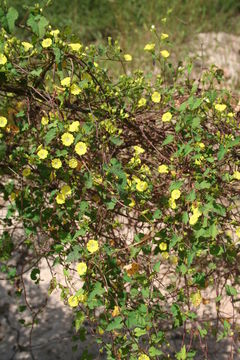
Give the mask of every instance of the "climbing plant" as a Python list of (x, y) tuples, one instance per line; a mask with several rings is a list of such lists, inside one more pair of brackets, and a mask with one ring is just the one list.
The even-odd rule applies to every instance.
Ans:
[[(168, 34), (152, 26), (153, 41), (144, 47), (143, 54), (153, 63), (154, 71), (150, 74), (130, 66), (135, 54), (126, 54), (116, 41), (109, 38), (107, 47), (91, 45), (85, 47), (73, 36), (51, 27), (41, 8), (37, 5), (30, 7), (24, 21), (18, 22), (18, 11), (11, 7), (2, 6), (0, 10), (1, 31), (0, 36), (0, 191), (7, 207), (6, 215), (1, 220), (0, 256), (2, 277), (7, 277), (20, 296), (27, 297), (22, 275), (27, 272), (37, 285), (41, 276), (41, 260), (46, 259), (51, 269), (52, 277), (49, 287), (49, 295), (58, 289), (65, 305), (73, 309), (75, 333), (84, 334), (84, 321), (88, 321), (94, 331), (100, 352), (105, 351), (108, 359), (192, 359), (200, 351), (208, 358), (207, 340), (211, 335), (218, 341), (228, 337), (232, 342), (231, 355), (238, 353), (239, 327), (236, 314), (239, 309), (239, 249), (240, 227), (239, 217), (240, 143), (239, 114), (237, 110), (237, 99), (227, 91), (219, 88), (222, 72), (214, 67), (195, 78), (191, 77), (192, 64), (172, 63)], [(226, 318), (221, 305), (227, 297), (233, 308), (232, 319)], [(109, 74), (112, 63), (118, 64), (123, 74), (113, 80)], [(24, 240), (16, 240), (13, 229), (19, 223), (24, 230)], [(202, 318), (202, 310), (209, 305), (217, 319)], [(172, 333), (181, 329), (181, 344), (174, 349)], [(54, 274), (57, 267), (63, 269), (66, 283), (60, 282)], [(14, 257), (22, 253), (21, 266), (14, 266)], [(33, 312), (33, 325), (38, 315)]]

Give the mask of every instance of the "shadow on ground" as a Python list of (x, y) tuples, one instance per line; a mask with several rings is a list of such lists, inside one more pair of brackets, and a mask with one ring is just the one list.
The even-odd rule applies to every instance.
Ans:
[[(19, 306), (24, 305), (23, 297), (17, 298), (6, 283), (0, 285), (0, 360), (18, 360), (22, 359), (47, 360), (64, 360), (105, 359), (99, 352), (98, 346), (94, 340), (90, 333), (90, 329), (85, 323), (85, 330), (86, 340), (82, 341), (77, 337), (72, 327), (73, 318), (71, 310), (64, 305), (60, 301), (56, 301), (56, 296), (51, 297), (47, 300), (47, 293), (30, 281), (26, 281), (25, 284), (28, 295), (28, 301), (31, 306), (34, 313), (39, 312), (37, 317), (38, 323), (34, 325), (31, 337), (31, 326), (32, 318), (27, 308), (23, 313), (19, 312)], [(20, 324), (22, 318), (25, 320), (25, 324)], [(75, 351), (72, 349), (78, 345)], [(72, 340), (75, 335), (75, 342)], [(87, 353), (90, 357), (85, 357)]]

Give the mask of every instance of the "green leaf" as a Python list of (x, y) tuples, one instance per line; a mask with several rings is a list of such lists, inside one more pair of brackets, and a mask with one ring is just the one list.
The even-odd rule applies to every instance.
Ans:
[(194, 250), (192, 251), (189, 253), (188, 252), (187, 263), (188, 267), (190, 267), (192, 263), (196, 253)]
[(198, 328), (200, 336), (202, 337), (200, 338), (204, 338), (207, 334), (207, 330), (206, 329), (202, 329), (199, 325), (197, 328)]
[(170, 241), (169, 246), (169, 250), (173, 248), (181, 239), (181, 237), (178, 237), (175, 233), (172, 237), (172, 239)]
[(203, 181), (200, 183), (197, 182), (195, 185), (195, 188), (198, 190), (208, 189), (211, 188), (212, 184), (211, 186), (211, 183), (208, 182), (204, 180), (205, 181)]
[(192, 202), (196, 199), (196, 195), (195, 190), (191, 190), (191, 192), (186, 196), (186, 200)]
[(37, 279), (38, 281), (38, 275), (40, 275), (40, 270), (38, 268), (34, 268), (31, 272), (30, 276), (32, 280), (36, 281)]
[(184, 345), (181, 350), (181, 351), (176, 354), (176, 356), (177, 360), (186, 360), (187, 358), (187, 354), (185, 345)]
[(238, 294), (237, 290), (233, 287), (229, 285), (226, 285), (225, 290), (226, 288), (226, 292), (228, 296), (234, 296), (238, 295)]
[(46, 27), (49, 23), (47, 19), (43, 16), (39, 15), (35, 16), (34, 15), (30, 15), (27, 22), (27, 25), (31, 27), (33, 32), (41, 38), (45, 35), (46, 30), (45, 29)]
[(163, 140), (162, 146), (168, 145), (170, 143), (174, 140), (174, 136), (172, 135), (168, 135), (164, 141)]
[(106, 331), (110, 331), (120, 329), (123, 327), (122, 319), (121, 317), (117, 317), (111, 322), (109, 322), (111, 323), (107, 326)]
[(53, 128), (51, 129), (46, 133), (45, 138), (45, 144), (47, 145), (55, 138), (57, 130), (56, 128)]
[(182, 263), (179, 267), (179, 269), (183, 276), (184, 275), (186, 274), (188, 270), (185, 264)]
[(155, 264), (153, 268), (154, 271), (159, 272), (161, 262), (160, 264), (160, 261), (159, 261), (156, 263)]
[(227, 149), (221, 144), (219, 148), (218, 154), (217, 157), (220, 162), (224, 157), (227, 152)]
[(182, 103), (179, 108), (179, 111), (182, 112), (186, 109), (188, 105), (188, 101), (186, 101)]
[(55, 60), (58, 65), (61, 61), (61, 52), (59, 48), (57, 47), (53, 47), (53, 51), (55, 56)]
[(91, 189), (93, 185), (92, 178), (91, 174), (86, 172), (84, 175), (85, 185), (87, 189)]
[(186, 224), (187, 224), (189, 219), (188, 214), (187, 212), (183, 212), (182, 219), (183, 223)]
[(198, 117), (194, 117), (196, 118), (193, 118), (191, 125), (193, 129), (195, 129), (199, 127), (201, 123), (201, 119)]
[(114, 145), (119, 146), (123, 143), (123, 141), (120, 137), (116, 136), (112, 136), (111, 135), (110, 140)]
[(153, 214), (153, 219), (160, 219), (162, 214), (161, 210), (157, 209), (159, 210), (156, 210)]
[(240, 142), (240, 136), (237, 136), (234, 140), (231, 140), (227, 143), (227, 147), (230, 148), (231, 148), (239, 144)]
[(214, 204), (214, 212), (221, 216), (225, 216), (226, 215), (226, 211), (224, 206), (219, 204)]
[(17, 20), (18, 16), (19, 15), (17, 10), (15, 8), (11, 7), (10, 7), (6, 16), (8, 25), (10, 32), (13, 32), (15, 28), (15, 21)]
[(5, 157), (6, 153), (6, 151), (7, 147), (5, 142), (1, 142), (0, 145), (0, 159), (3, 159)]
[(188, 103), (191, 110), (194, 110), (198, 108), (201, 104), (203, 100), (202, 98), (197, 98), (193, 96), (192, 96), (188, 99)]
[(8, 278), (10, 279), (15, 277), (17, 272), (17, 269), (15, 267), (11, 267), (10, 269), (9, 267), (8, 274)]
[(214, 224), (213, 224), (208, 228), (208, 232), (209, 236), (210, 236), (214, 239), (215, 239), (218, 233), (218, 230), (216, 225)]
[(117, 202), (117, 199), (116, 198), (112, 198), (108, 203), (107, 201), (107, 209), (109, 210), (113, 210)]
[(153, 346), (152, 345), (149, 349), (149, 355), (152, 357), (158, 356), (163, 354), (163, 353), (162, 351), (158, 349)]
[(194, 110), (198, 108), (199, 106), (200, 108), (200, 104), (201, 105), (203, 100), (200, 98), (196, 99), (196, 100), (191, 107), (192, 110)]
[(45, 29), (46, 27), (49, 23), (47, 19), (45, 17), (41, 16), (39, 21), (38, 26), (39, 37), (42, 38), (45, 34)]
[(82, 324), (85, 319), (85, 316), (83, 312), (78, 311), (75, 318), (75, 329), (77, 333), (80, 328)]
[(39, 77), (42, 71), (42, 68), (38, 68), (40, 69), (35, 69), (30, 72), (30, 74), (34, 76)]
[(142, 329), (137, 327), (137, 328), (134, 329), (134, 332), (136, 337), (140, 337), (146, 334), (147, 333), (146, 329)]
[(180, 189), (183, 184), (183, 181), (175, 181), (177, 182), (172, 182), (169, 188), (169, 190), (170, 192), (176, 189)]

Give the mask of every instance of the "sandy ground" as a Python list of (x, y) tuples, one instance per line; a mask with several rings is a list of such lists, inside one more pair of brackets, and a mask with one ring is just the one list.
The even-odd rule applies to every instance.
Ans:
[(194, 65), (195, 63), (194, 72), (196, 76), (203, 70), (207, 69), (214, 65), (223, 70), (225, 79), (224, 84), (227, 87), (232, 90), (235, 89), (239, 91), (240, 85), (240, 36), (229, 34), (222, 32), (216, 33), (212, 32), (210, 33), (200, 33), (188, 46), (191, 50), (191, 55), (195, 58)]
[[(105, 359), (99, 352), (98, 346), (91, 335), (91, 329), (85, 323), (86, 333), (86, 340), (82, 342), (78, 340), (77, 342), (72, 342), (72, 336), (76, 334), (72, 327), (73, 317), (71, 309), (60, 300), (60, 291), (56, 290), (48, 297), (48, 291), (51, 274), (48, 268), (46, 261), (42, 261), (41, 266), (41, 280), (39, 285), (35, 285), (30, 278), (30, 272), (24, 275), (25, 286), (27, 295), (27, 300), (34, 312), (40, 311), (38, 318), (39, 322), (33, 327), (31, 339), (32, 354), (30, 350), (30, 340), (31, 326), (26, 325), (31, 322), (30, 311), (27, 310), (20, 314), (18, 310), (19, 305), (23, 305), (22, 298), (18, 299), (12, 291), (12, 287), (8, 285), (6, 281), (0, 281), (0, 360), (6, 360), (14, 359), (17, 360), (23, 359), (50, 360), (68, 360), (86, 359), (83, 355), (87, 351), (91, 354), (93, 359)], [(56, 272), (56, 276), (63, 281), (64, 277), (60, 272)], [(26, 320), (25, 326), (21, 325), (18, 321), (22, 318)], [(78, 343), (78, 349), (74, 353), (73, 348)]]

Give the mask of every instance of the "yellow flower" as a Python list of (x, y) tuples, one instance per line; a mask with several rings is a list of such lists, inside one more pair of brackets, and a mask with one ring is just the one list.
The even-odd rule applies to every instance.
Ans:
[(48, 124), (49, 122), (49, 121), (48, 117), (44, 117), (44, 115), (41, 119), (41, 124), (44, 126)]
[(47, 38), (43, 40), (42, 43), (41, 42), (43, 48), (47, 48), (51, 46), (52, 44), (52, 39), (51, 38)]
[(162, 251), (166, 251), (167, 249), (167, 244), (163, 242), (162, 241), (159, 245), (160, 250)]
[(234, 178), (232, 179), (240, 180), (240, 172), (239, 171), (235, 171), (232, 176)]
[(145, 51), (153, 51), (155, 48), (155, 43), (148, 43), (150, 44), (146, 44), (144, 48)]
[(161, 254), (164, 259), (168, 259), (169, 257), (169, 253), (166, 251), (162, 252)]
[(189, 224), (191, 225), (195, 225), (197, 222), (199, 218), (200, 217), (196, 214), (194, 214), (190, 216), (189, 220)]
[(170, 263), (174, 265), (177, 265), (178, 261), (178, 257), (176, 255), (172, 255), (170, 258)]
[(61, 85), (64, 87), (70, 87), (71, 81), (71, 77), (67, 77), (61, 80)]
[(10, 200), (13, 201), (16, 199), (16, 193), (15, 192), (11, 192), (10, 196)]
[(141, 98), (138, 102), (138, 106), (140, 107), (145, 106), (147, 101), (146, 100), (145, 98)]
[(79, 121), (75, 121), (71, 124), (70, 125), (68, 130), (71, 132), (77, 132), (79, 130), (80, 122)]
[(76, 268), (79, 275), (81, 276), (85, 274), (87, 270), (87, 266), (85, 262), (81, 262), (77, 264)]
[(87, 244), (87, 250), (91, 253), (92, 253), (96, 252), (99, 248), (98, 242), (95, 240), (89, 240)]
[(3, 116), (0, 116), (0, 128), (4, 128), (7, 124), (7, 118)]
[(146, 174), (151, 175), (151, 171), (148, 165), (144, 164), (143, 164), (140, 169), (140, 171), (144, 174)]
[(96, 174), (96, 177), (95, 175), (93, 179), (94, 183), (95, 184), (99, 185), (103, 183), (103, 178), (100, 176), (102, 175)]
[(231, 112), (227, 114), (228, 117), (233, 118), (234, 117), (234, 113)]
[(160, 165), (158, 168), (158, 172), (161, 174), (167, 174), (169, 171), (168, 166), (164, 164)]
[(130, 199), (131, 201), (128, 206), (130, 207), (134, 207), (135, 205), (136, 204), (134, 199), (132, 198)]
[(114, 306), (114, 308), (112, 312), (112, 316), (115, 317), (119, 315), (120, 314), (120, 310), (118, 306)]
[(77, 167), (78, 166), (78, 162), (76, 158), (71, 158), (68, 163), (69, 167), (73, 169)]
[(201, 165), (202, 162), (201, 159), (195, 159), (194, 163), (197, 165)]
[(175, 200), (179, 199), (181, 195), (181, 191), (177, 189), (176, 189), (172, 191), (171, 193), (171, 197), (174, 201)]
[(82, 155), (84, 155), (87, 151), (87, 147), (85, 143), (83, 142), (78, 142), (75, 146), (75, 150), (77, 154), (81, 156)]
[(4, 54), (0, 54), (0, 65), (5, 65), (7, 61), (7, 59), (5, 55)]
[(171, 198), (170, 198), (168, 202), (170, 207), (173, 209), (176, 209), (177, 206), (175, 200)]
[(142, 147), (138, 146), (134, 146), (133, 149), (134, 147), (135, 153), (138, 157), (138, 155), (144, 153), (145, 151)]
[(75, 295), (71, 296), (68, 298), (68, 303), (70, 307), (77, 307), (78, 305), (78, 297)]
[(65, 185), (61, 187), (61, 194), (65, 196), (63, 197), (70, 196), (72, 191), (71, 190), (71, 189), (69, 185)]
[(26, 42), (22, 42), (23, 48), (24, 46), (24, 51), (26, 51), (26, 52), (30, 50), (32, 47), (33, 49), (33, 45), (30, 43)]
[(87, 297), (86, 294), (83, 293), (83, 294), (78, 295), (77, 297), (79, 302), (83, 302), (81, 303), (85, 302)]
[(227, 106), (224, 104), (216, 104), (215, 107), (216, 110), (220, 112), (223, 112), (226, 108)]
[(67, 132), (65, 133), (61, 136), (61, 138), (63, 145), (68, 146), (69, 146), (74, 142), (74, 138), (72, 134)]
[(50, 35), (54, 36), (54, 38), (58, 37), (58, 36), (60, 32), (57, 28), (56, 30), (52, 30), (50, 33)]
[(27, 167), (28, 168), (26, 168), (22, 171), (22, 175), (25, 177), (28, 177), (31, 173), (31, 169)]
[(202, 297), (200, 291), (195, 292), (197, 293), (193, 293), (190, 295), (190, 299), (194, 307), (198, 307), (201, 303), (202, 301)]
[(192, 207), (193, 215), (195, 215), (199, 217), (203, 214), (202, 213), (199, 209), (198, 207)]
[(172, 114), (169, 112), (167, 112), (162, 115), (162, 120), (163, 122), (167, 122), (171, 121), (172, 117)]
[(148, 183), (145, 181), (141, 181), (140, 179), (137, 183), (136, 188), (136, 190), (140, 192), (145, 192), (143, 191), (147, 190), (148, 187)]
[(150, 360), (150, 358), (146, 355), (145, 354), (141, 354), (138, 358), (138, 360)]
[(82, 90), (79, 88), (81, 87), (79, 87), (75, 84), (73, 84), (70, 89), (71, 94), (75, 95), (79, 95), (80, 94)]
[(38, 157), (41, 159), (45, 159), (48, 155), (48, 151), (45, 149), (40, 149), (37, 153)]
[(168, 38), (170, 36), (168, 34), (164, 33), (162, 33), (161, 36), (161, 40), (164, 40)]
[(51, 163), (53, 168), (58, 169), (62, 167), (62, 163), (61, 160), (56, 158), (57, 159), (53, 159)]
[(129, 54), (125, 54), (124, 57), (125, 61), (130, 62), (132, 61), (132, 56)]
[(58, 193), (58, 195), (56, 197), (56, 202), (59, 204), (64, 204), (65, 202), (65, 197), (62, 193)]
[(206, 148), (205, 147), (205, 144), (201, 142), (196, 144), (202, 149)]
[(152, 95), (151, 98), (154, 103), (159, 103), (161, 99), (161, 96), (159, 92), (155, 91)]
[(164, 50), (160, 51), (160, 52), (163, 58), (168, 58), (170, 54), (167, 50)]
[(79, 43), (72, 43), (67, 45), (74, 51), (78, 52), (82, 47), (83, 46)]
[(236, 229), (236, 236), (240, 238), (240, 227)]

